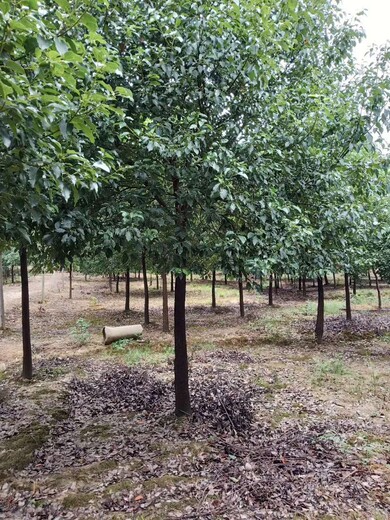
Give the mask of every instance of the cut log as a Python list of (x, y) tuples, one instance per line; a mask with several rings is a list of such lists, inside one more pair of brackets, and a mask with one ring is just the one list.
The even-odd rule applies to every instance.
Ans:
[(141, 324), (133, 325), (114, 327), (107, 327), (107, 326), (103, 328), (103, 334), (104, 344), (108, 345), (118, 340), (123, 339), (127, 339), (139, 337), (143, 333), (143, 328)]

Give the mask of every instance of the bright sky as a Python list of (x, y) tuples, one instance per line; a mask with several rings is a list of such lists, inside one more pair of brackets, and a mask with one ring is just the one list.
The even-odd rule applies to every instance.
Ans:
[(355, 52), (359, 59), (363, 59), (364, 54), (372, 44), (382, 44), (389, 40), (390, 40), (390, 0), (341, 0), (341, 7), (346, 11), (352, 14), (355, 14), (365, 9), (367, 14), (360, 19), (366, 34), (366, 39), (359, 46)]

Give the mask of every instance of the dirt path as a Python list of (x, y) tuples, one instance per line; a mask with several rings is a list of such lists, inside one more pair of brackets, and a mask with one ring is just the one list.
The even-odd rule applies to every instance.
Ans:
[[(0, 369), (9, 363), (21, 359), (22, 355), (20, 322), (21, 318), (21, 283), (12, 284), (4, 286), (5, 318), (6, 329), (4, 332), (0, 331)], [(45, 274), (45, 300), (50, 301), (50, 296), (62, 290), (64, 293), (63, 284), (64, 278), (62, 273), (57, 272), (52, 274)], [(35, 276), (31, 276), (29, 282), (30, 306), (30, 312), (33, 312), (40, 302), (42, 295), (42, 274)]]

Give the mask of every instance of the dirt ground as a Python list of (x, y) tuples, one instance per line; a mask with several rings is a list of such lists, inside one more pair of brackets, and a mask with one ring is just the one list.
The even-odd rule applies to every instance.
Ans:
[[(363, 286), (353, 298), (354, 321), (348, 325), (343, 318), (343, 290), (328, 287), (326, 304), (327, 324), (324, 342), (319, 346), (312, 342), (316, 289), (311, 287), (306, 298), (286, 284), (275, 297), (275, 306), (267, 306), (266, 295), (245, 291), (246, 318), (240, 318), (236, 284), (217, 282), (217, 309), (211, 309), (210, 282), (197, 279), (188, 284), (187, 302), (191, 392), (194, 417), (177, 421), (173, 416), (173, 334), (162, 333), (161, 294), (154, 279), (150, 288), (151, 324), (146, 327), (141, 340), (104, 347), (102, 343), (102, 326), (143, 322), (143, 282), (134, 277), (131, 282), (131, 314), (124, 314), (124, 282), (120, 283), (120, 293), (110, 292), (108, 279), (75, 277), (73, 299), (69, 301), (67, 278), (59, 273), (46, 276), (45, 302), (41, 302), (41, 278), (32, 278), (30, 286), (31, 316), (35, 374), (30, 384), (20, 379), (22, 353), (20, 313), (20, 285), (5, 286), (7, 328), (0, 336), (0, 519), (166, 519), (170, 518), (219, 519), (365, 519), (384, 520), (390, 517), (390, 312), (376, 312), (375, 290)], [(383, 286), (384, 306), (388, 306), (390, 290)], [(170, 292), (170, 320), (173, 324), (173, 296)]]

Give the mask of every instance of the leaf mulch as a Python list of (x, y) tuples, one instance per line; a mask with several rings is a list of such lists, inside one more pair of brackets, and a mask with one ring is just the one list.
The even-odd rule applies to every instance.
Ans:
[[(365, 519), (380, 513), (386, 518), (390, 515), (389, 480), (383, 464), (364, 464), (353, 449), (340, 448), (335, 439), (353, 434), (360, 425), (355, 422), (327, 417), (323, 405), (305, 390), (283, 389), (276, 394), (250, 379), (248, 373), (235, 370), (237, 354), (230, 352), (231, 360), (213, 367), (214, 353), (209, 355), (208, 365), (195, 364), (190, 372), (194, 415), (177, 421), (173, 416), (173, 384), (158, 371), (137, 369), (97, 362), (83, 364), (84, 375), (63, 383), (63, 394), (54, 398), (64, 414), (54, 422), (46, 401), (27, 406), (22, 397), (26, 389), (9, 382), (11, 394), (0, 404), (1, 440), (12, 439), (33, 420), (43, 420), (50, 428), (50, 435), (35, 452), (33, 460), (26, 468), (8, 473), (0, 488), (0, 519), (91, 519), (112, 518), (116, 514), (123, 514), (123, 518), (162, 519), (247, 519), (316, 518), (327, 515), (346, 519), (353, 513)], [(305, 420), (291, 418), (276, 425), (271, 423), (278, 399), (288, 410), (298, 403), (299, 409), (308, 412)], [(43, 368), (47, 371), (49, 383), (58, 370), (58, 360), (53, 360), (52, 370), (48, 361)], [(32, 397), (35, 384), (41, 384), (39, 379), (28, 389)]]

